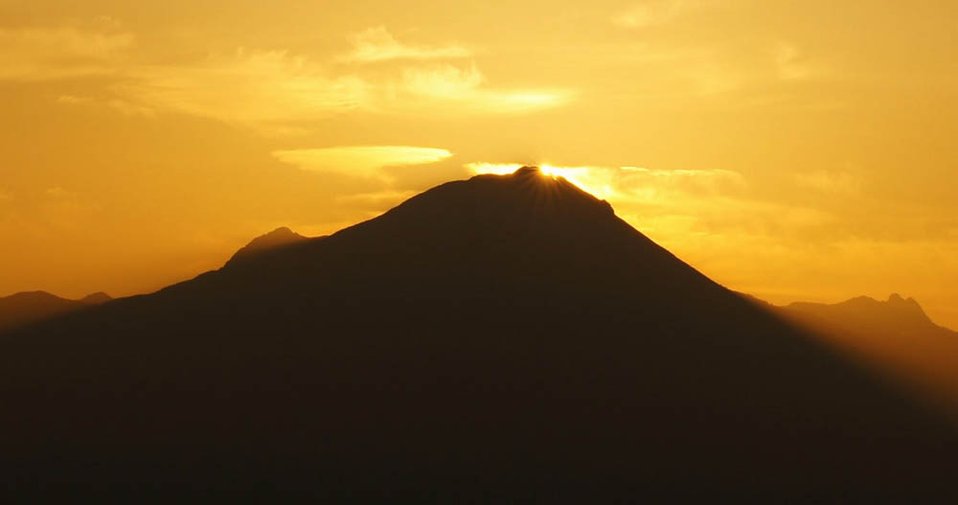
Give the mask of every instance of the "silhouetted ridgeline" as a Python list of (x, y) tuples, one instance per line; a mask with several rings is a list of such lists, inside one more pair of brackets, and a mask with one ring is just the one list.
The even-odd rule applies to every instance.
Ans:
[(703, 276), (616, 217), (609, 205), (564, 182), (525, 168), (510, 176), (480, 176), (439, 186), (378, 217), (319, 240), (298, 240), (150, 295), (125, 299), (4, 337), (0, 351), (5, 417), (1, 432), (8, 487), (44, 489), (96, 488), (111, 493), (202, 491), (302, 495), (339, 498), (556, 501), (700, 497), (760, 497), (787, 500), (938, 499), (952, 493), (958, 440), (951, 426), (882, 385), (805, 334)]
[(776, 309), (786, 318), (825, 336), (833, 343), (866, 360), (878, 369), (895, 376), (904, 382), (916, 387), (918, 392), (935, 404), (947, 409), (954, 418), (958, 418), (958, 333), (934, 323), (914, 299), (892, 294), (887, 301), (879, 301), (866, 297), (859, 297), (838, 304), (796, 303)]
[(15, 328), (93, 306), (111, 301), (111, 296), (101, 292), (92, 294), (79, 300), (66, 299), (41, 291), (23, 292), (0, 298), (0, 331), (8, 331)]
[(231, 266), (245, 261), (249, 261), (258, 256), (270, 251), (306, 241), (308, 238), (298, 234), (286, 227), (282, 227), (258, 237), (253, 240), (234, 254), (232, 258), (227, 262), (227, 266)]

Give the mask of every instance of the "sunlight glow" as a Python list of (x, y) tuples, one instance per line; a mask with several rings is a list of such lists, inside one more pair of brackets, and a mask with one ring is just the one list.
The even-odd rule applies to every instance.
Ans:
[(609, 171), (586, 166), (572, 167), (560, 167), (547, 164), (543, 164), (539, 167), (542, 174), (548, 176), (555, 178), (563, 178), (585, 191), (601, 199), (606, 199), (615, 194)]
[[(614, 174), (608, 168), (583, 166), (573, 167), (556, 166), (547, 163), (537, 164), (542, 175), (554, 178), (563, 178), (585, 191), (601, 199), (606, 199), (617, 194), (614, 185)], [(508, 175), (513, 173), (524, 165), (513, 163), (485, 163), (479, 162), (466, 164), (466, 168), (476, 175), (483, 174)]]

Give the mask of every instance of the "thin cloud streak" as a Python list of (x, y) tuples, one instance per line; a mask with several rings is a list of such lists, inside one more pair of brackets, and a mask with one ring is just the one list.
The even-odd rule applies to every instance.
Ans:
[(214, 57), (192, 66), (142, 66), (130, 70), (130, 79), (114, 88), (128, 105), (127, 110), (145, 110), (170, 111), (215, 119), (255, 129), (268, 134), (303, 133), (309, 122), (353, 112), (384, 114), (411, 114), (445, 116), (452, 114), (476, 115), (519, 114), (562, 106), (571, 99), (572, 94), (564, 90), (536, 89), (497, 89), (489, 86), (486, 78), (474, 64), (468, 67), (430, 64), (406, 67), (395, 74), (373, 79), (360, 73), (336, 74), (304, 57), (281, 51), (257, 51), (239, 50), (229, 57)]
[(341, 146), (322, 148), (273, 151), (273, 156), (284, 163), (293, 165), (303, 170), (315, 172), (336, 173), (357, 177), (387, 178), (381, 169), (388, 167), (422, 165), (438, 162), (454, 155), (448, 150), (437, 148), (406, 146)]
[(465, 58), (472, 55), (471, 51), (461, 46), (456, 45), (436, 46), (412, 45), (399, 42), (385, 27), (379, 26), (362, 31), (352, 36), (353, 50), (339, 59), (343, 61), (359, 63), (375, 63), (398, 60), (424, 60)]
[(72, 27), (40, 27), (16, 29), (0, 29), (0, 81), (44, 81), (111, 74), (117, 72), (123, 56), (134, 44), (134, 36), (129, 33), (107, 33), (83, 30)]

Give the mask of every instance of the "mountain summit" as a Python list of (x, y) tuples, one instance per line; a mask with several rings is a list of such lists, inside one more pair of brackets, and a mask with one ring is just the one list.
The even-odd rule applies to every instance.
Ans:
[(124, 299), (3, 337), (0, 358), (4, 376), (0, 398), (8, 411), (20, 412), (0, 426), (11, 477), (37, 481), (62, 479), (89, 484), (238, 490), (262, 486), (324, 497), (355, 497), (371, 490), (381, 499), (619, 499), (692, 495), (815, 500), (935, 496), (950, 489), (958, 440), (952, 427), (886, 386), (815, 339), (707, 278), (615, 216), (611, 207), (568, 182), (525, 167), (508, 176), (483, 175), (438, 186), (377, 217), (320, 239), (298, 240), (148, 296)]
[(226, 265), (240, 263), (266, 252), (303, 241), (307, 238), (294, 232), (287, 227), (280, 227), (266, 234), (259, 236), (235, 253)]

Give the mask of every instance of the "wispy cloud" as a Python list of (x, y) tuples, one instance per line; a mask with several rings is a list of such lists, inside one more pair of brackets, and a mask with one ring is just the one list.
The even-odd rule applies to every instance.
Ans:
[[(316, 123), (334, 116), (356, 112), (375, 114), (458, 115), (515, 114), (562, 106), (573, 95), (567, 90), (540, 88), (500, 88), (491, 83), (473, 62), (436, 61), (468, 58), (472, 53), (460, 45), (419, 45), (402, 43), (383, 27), (372, 28), (353, 36), (353, 51), (344, 57), (316, 59), (282, 50), (239, 49), (228, 53), (213, 53), (202, 59), (172, 63), (151, 63), (142, 59), (143, 52), (132, 51), (136, 39), (112, 19), (97, 20), (97, 31), (74, 26), (0, 29), (0, 81), (28, 82), (94, 76), (110, 76), (99, 89), (64, 88), (56, 101), (65, 106), (96, 105), (128, 115), (151, 116), (164, 113), (177, 113), (209, 118), (272, 135), (309, 132)], [(396, 65), (342, 65), (343, 58), (353, 63), (400, 62)]]
[(666, 23), (678, 17), (694, 0), (643, 0), (612, 16), (612, 20), (614, 24), (625, 28), (638, 29)]
[(805, 56), (795, 45), (784, 42), (780, 42), (773, 47), (772, 53), (778, 73), (779, 78), (783, 80), (798, 80), (807, 78), (812, 75), (812, 70), (807, 61)]
[(474, 65), (464, 68), (448, 65), (406, 68), (403, 73), (399, 90), (408, 95), (406, 100), (401, 99), (394, 102), (393, 106), (400, 107), (409, 106), (422, 107), (426, 104), (440, 105), (444, 108), (453, 107), (452, 111), (457, 112), (486, 113), (520, 113), (560, 106), (570, 99), (571, 93), (565, 90), (551, 89), (496, 89), (485, 86), (486, 78)]
[(795, 175), (794, 178), (796, 183), (800, 188), (820, 192), (832, 194), (852, 195), (860, 193), (862, 182), (861, 178), (854, 174), (843, 171), (835, 171), (816, 170)]
[(111, 33), (83, 30), (73, 27), (0, 29), (0, 80), (29, 81), (40, 81), (108, 74), (118, 72), (119, 64), (126, 51), (134, 45), (134, 36), (129, 33)]
[(78, 105), (91, 103), (94, 101), (92, 97), (71, 95), (67, 94), (58, 96), (56, 100), (57, 103), (73, 105)]
[(170, 110), (251, 126), (268, 130), (282, 128), (283, 123), (321, 118), (334, 113), (357, 109), (366, 103), (370, 85), (356, 76), (331, 76), (305, 58), (291, 55), (284, 51), (251, 51), (240, 49), (235, 54), (224, 57), (213, 57), (193, 65), (163, 66), (142, 66), (131, 70), (131, 80), (119, 86), (117, 90), (133, 104), (157, 109)]
[(384, 114), (500, 114), (521, 113), (559, 106), (566, 102), (571, 94), (566, 91), (537, 89), (498, 89), (488, 86), (485, 77), (475, 66), (459, 67), (447, 64), (405, 67), (396, 75), (367, 77), (360, 73), (336, 74), (304, 57), (292, 55), (284, 51), (256, 51), (240, 50), (228, 57), (214, 57), (190, 66), (143, 66), (131, 70), (131, 78), (115, 88), (131, 110), (168, 110), (216, 119), (257, 129), (269, 133), (301, 132), (304, 123), (354, 111)]
[(341, 146), (324, 148), (285, 150), (274, 151), (273, 155), (279, 160), (307, 171), (340, 173), (348, 176), (368, 178), (382, 178), (386, 177), (382, 169), (388, 167), (422, 165), (438, 162), (453, 156), (450, 151), (438, 148), (406, 146)]
[[(613, 201), (646, 204), (658, 204), (670, 202), (678, 195), (685, 199), (737, 194), (745, 187), (745, 180), (739, 173), (726, 170), (685, 170), (681, 169), (669, 170), (625, 166), (621, 167), (586, 166), (558, 166), (543, 164), (539, 167), (545, 175), (565, 178), (598, 197)], [(523, 165), (516, 163), (491, 163), (478, 162), (466, 164), (466, 169), (475, 174), (510, 174)]]
[(340, 60), (361, 63), (372, 63), (396, 60), (422, 60), (463, 58), (471, 56), (471, 52), (462, 46), (456, 45), (433, 46), (406, 44), (398, 41), (385, 27), (381, 26), (365, 30), (356, 34), (352, 38), (353, 50)]

